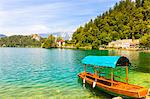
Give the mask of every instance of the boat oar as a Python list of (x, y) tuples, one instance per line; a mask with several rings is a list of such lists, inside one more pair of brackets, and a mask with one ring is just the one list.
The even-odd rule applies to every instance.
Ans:
[(84, 85), (86, 81), (86, 79), (85, 81), (86, 77), (84, 77), (83, 82)]
[(93, 86), (91, 87), (95, 88), (97, 80), (96, 78), (94, 82), (93, 81)]
[(83, 80), (83, 88), (85, 88), (86, 76), (85, 76)]
[(94, 89), (96, 85), (96, 81), (94, 81), (93, 83), (93, 87)]

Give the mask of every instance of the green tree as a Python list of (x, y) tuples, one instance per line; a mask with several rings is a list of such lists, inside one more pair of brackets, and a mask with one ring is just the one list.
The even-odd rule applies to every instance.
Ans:
[(136, 6), (137, 8), (141, 6), (142, 3), (141, 0), (136, 0)]
[(58, 40), (56, 41), (65, 40), (61, 37), (57, 37), (56, 39)]
[(54, 36), (52, 35), (50, 35), (45, 41), (42, 45), (41, 47), (44, 48), (51, 48), (56, 47), (56, 40)]
[(140, 41), (140, 45), (146, 47), (150, 48), (150, 34), (146, 34), (143, 36), (142, 37)]
[(72, 40), (75, 41), (75, 45), (80, 46), (78, 47), (83, 46), (92, 45), (94, 49), (95, 48), (99, 48), (98, 47), (101, 43), (101, 45), (105, 44), (106, 45), (113, 40), (124, 39), (137, 39), (141, 38), (144, 34), (148, 34), (150, 31), (150, 0), (136, 0), (136, 2), (132, 2), (131, 0), (122, 0), (118, 3), (112, 8), (102, 14), (98, 16), (93, 20), (91, 20), (84, 25), (85, 26), (80, 27), (75, 31), (73, 35)]
[(12, 35), (14, 36), (5, 37), (0, 39), (0, 46), (6, 45), (4, 46), (9, 47), (40, 47), (42, 42), (42, 39), (39, 41), (32, 38), (32, 36), (28, 36), (18, 35)]

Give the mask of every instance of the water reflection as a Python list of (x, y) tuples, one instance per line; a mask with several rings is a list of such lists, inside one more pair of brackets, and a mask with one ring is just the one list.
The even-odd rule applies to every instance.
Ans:
[(150, 73), (150, 53), (148, 53), (140, 52), (139, 55), (138, 64), (139, 62), (138, 66), (137, 71), (145, 72), (146, 73)]
[(140, 72), (150, 73), (150, 53), (146, 53), (137, 51), (133, 51), (119, 50), (109, 50), (109, 55), (113, 56), (117, 55), (124, 56), (128, 57), (130, 61), (132, 64), (133, 69)]

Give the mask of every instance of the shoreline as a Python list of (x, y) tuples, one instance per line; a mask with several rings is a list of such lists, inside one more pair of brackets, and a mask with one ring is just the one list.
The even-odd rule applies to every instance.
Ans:
[[(118, 48), (120, 49), (116, 48), (103, 48), (106, 50), (122, 50), (129, 51), (133, 51), (146, 52), (150, 53), (150, 50), (146, 50), (141, 48), (125, 48), (127, 49), (123, 48)], [(100, 50), (102, 50), (101, 48)]]
[[(147, 49), (137, 48), (125, 48), (127, 49), (123, 48), (100, 48), (96, 50), (121, 50), (130, 51), (134, 51), (145, 52), (150, 53), (150, 49), (146, 50)], [(93, 49), (89, 47), (90, 48), (86, 47), (81, 47), (77, 48), (73, 46), (63, 46), (61, 47), (56, 47), (58, 48), (71, 49), (77, 49), (90, 50), (95, 50)]]
[(105, 48), (101, 49), (98, 50), (120, 50), (133, 51), (137, 51), (146, 52), (150, 52), (150, 50), (147, 50), (139, 48), (126, 48), (128, 49), (120, 48)]
[[(125, 48), (127, 49), (123, 48), (100, 48), (96, 50), (119, 50), (132, 51), (136, 51), (143, 52), (150, 53), (150, 50), (149, 49), (147, 50), (140, 48)], [(63, 46), (61, 47), (57, 47), (55, 48), (64, 49), (74, 49), (79, 50), (77, 49), (82, 50), (80, 49), (85, 50), (95, 50), (89, 47), (79, 47), (79, 48), (72, 46)], [(42, 48), (40, 47), (0, 47), (1, 48)]]

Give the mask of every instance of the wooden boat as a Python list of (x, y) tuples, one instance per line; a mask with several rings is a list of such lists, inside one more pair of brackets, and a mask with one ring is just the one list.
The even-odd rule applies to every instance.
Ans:
[[(96, 87), (112, 95), (117, 96), (132, 98), (141, 98), (146, 97), (146, 96), (148, 93), (148, 89), (137, 85), (133, 85), (128, 83), (128, 67), (130, 64), (129, 59), (125, 57), (121, 56), (86, 56), (82, 61), (82, 62), (84, 65), (84, 72), (83, 72), (77, 75), (83, 80), (83, 83), (87, 83), (93, 86), (93, 88)], [(114, 72), (115, 68), (120, 67), (125, 69), (126, 73), (125, 75), (126, 75), (125, 80), (126, 82), (120, 81), (114, 80), (116, 79), (114, 78), (119, 76), (115, 76)], [(101, 69), (102, 68), (109, 68), (111, 70), (110, 75), (110, 79), (108, 79), (100, 73), (99, 74), (97, 69)], [(87, 66), (93, 66), (94, 70), (94, 74), (87, 72), (86, 71)], [(119, 77), (121, 77), (120, 75)]]

